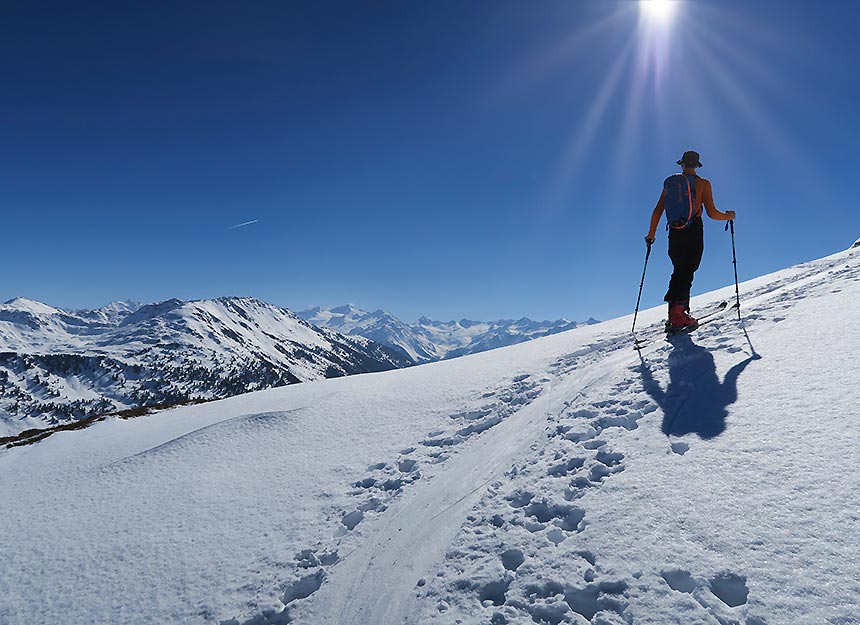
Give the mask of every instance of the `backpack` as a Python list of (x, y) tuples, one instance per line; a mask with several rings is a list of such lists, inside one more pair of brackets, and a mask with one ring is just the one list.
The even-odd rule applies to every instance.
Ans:
[(667, 228), (680, 229), (687, 228), (692, 222), (695, 214), (696, 198), (695, 184), (697, 176), (678, 173), (668, 177), (664, 182), (665, 199), (664, 203), (667, 222)]

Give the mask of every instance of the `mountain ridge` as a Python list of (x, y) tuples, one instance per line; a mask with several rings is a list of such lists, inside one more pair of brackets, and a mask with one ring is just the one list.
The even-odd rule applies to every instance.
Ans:
[(20, 297), (0, 306), (0, 424), (7, 434), (77, 420), (102, 413), (139, 407), (227, 397), (245, 392), (306, 381), (410, 366), (414, 362), (398, 351), (359, 336), (346, 336), (325, 328), (317, 328), (298, 318), (293, 312), (252, 298), (229, 297), (185, 302), (174, 299), (138, 307), (113, 305), (109, 311), (66, 311)]
[(422, 315), (414, 324), (407, 323), (382, 309), (370, 313), (350, 303), (331, 308), (318, 306), (297, 312), (300, 317), (318, 326), (331, 328), (349, 335), (359, 335), (401, 350), (418, 363), (437, 361), (485, 351), (514, 344), (587, 325), (600, 323), (592, 317), (583, 322), (566, 319), (535, 321), (527, 317), (516, 319), (502, 319), (488, 322), (463, 318), (459, 320), (439, 321)]

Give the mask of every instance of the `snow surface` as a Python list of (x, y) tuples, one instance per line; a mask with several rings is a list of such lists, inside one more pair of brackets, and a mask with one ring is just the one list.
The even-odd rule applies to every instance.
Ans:
[[(363, 625), (428, 624), (755, 625), (860, 624), (860, 490), (856, 360), (860, 339), (851, 329), (860, 299), (860, 252), (854, 249), (741, 284), (743, 323), (728, 312), (690, 336), (661, 339), (662, 306), (639, 314), (640, 338), (652, 341), (639, 353), (631, 348), (630, 316), (481, 354), (406, 369), (288, 386), (126, 421), (109, 420), (80, 431), (59, 433), (36, 445), (0, 451), (0, 624), (178, 623)], [(694, 299), (694, 310), (706, 310), (735, 295), (734, 286)]]

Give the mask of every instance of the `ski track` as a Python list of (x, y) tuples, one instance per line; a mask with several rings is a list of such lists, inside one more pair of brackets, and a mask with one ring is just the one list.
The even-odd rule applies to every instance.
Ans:
[[(516, 572), (527, 558), (521, 548), (501, 549), (498, 531), (511, 529), (559, 545), (588, 526), (587, 511), (578, 503), (589, 490), (600, 488), (626, 467), (625, 456), (601, 437), (608, 432), (615, 443), (645, 420), (652, 426), (659, 408), (641, 389), (638, 372), (649, 356), (653, 367), (664, 366), (671, 347), (659, 341), (646, 346), (638, 357), (626, 332), (577, 350), (559, 359), (539, 381), (520, 375), (508, 390), (486, 394), (492, 405), (450, 416), (460, 427), (453, 432), (436, 431), (402, 452), (400, 458), (368, 467), (368, 477), (355, 484), (354, 494), (361, 502), (333, 529), (333, 547), (309, 549), (297, 554), (297, 570), (283, 597), (283, 610), (270, 610), (244, 621), (223, 621), (224, 625), (275, 625), (286, 623), (357, 625), (400, 625), (466, 622), (477, 607), (501, 606), (491, 617), (491, 625), (517, 622), (619, 624), (636, 615), (636, 601), (646, 585), (602, 571), (597, 554), (583, 551), (570, 566), (583, 584), (566, 584), (550, 580), (521, 585), (519, 598), (510, 589)], [(860, 272), (844, 254), (800, 265), (788, 287), (783, 280), (766, 281), (742, 293), (743, 340), (724, 334), (732, 326), (733, 310), (695, 334), (699, 342), (729, 353), (746, 351), (752, 361), (756, 356), (748, 330), (766, 332), (785, 319), (784, 314), (798, 300), (831, 288), (834, 279), (860, 281)], [(744, 575), (728, 570), (706, 577), (679, 567), (664, 567), (657, 572), (661, 584), (654, 602), (673, 605), (686, 623), (730, 625), (768, 625)], [(443, 573), (463, 559), (486, 559), (492, 573), (482, 582), (460, 580), (446, 586)], [(339, 540), (364, 521), (367, 511), (379, 514), (363, 537), (346, 556), (338, 555)], [(568, 481), (560, 503), (541, 493), (542, 483)], [(534, 489), (510, 489), (516, 478), (532, 472)], [(648, 341), (662, 336), (662, 322), (638, 331)], [(691, 449), (688, 442), (670, 440), (668, 453), (683, 455)], [(618, 381), (605, 378), (623, 364), (628, 374)], [(433, 469), (423, 481), (420, 465)], [(600, 399), (589, 402), (591, 388)]]
[[(605, 354), (615, 350), (618, 362), (630, 358), (628, 337), (616, 336), (582, 348), (558, 360), (550, 369), (556, 379), (577, 370), (576, 391), (561, 392), (552, 378), (532, 379), (531, 375), (518, 375), (508, 384), (482, 394), (480, 406), (450, 415), (451, 429), (433, 431), (413, 446), (403, 449), (397, 459), (369, 465), (367, 477), (352, 484), (356, 504), (331, 531), (331, 544), (317, 544), (296, 554), (296, 568), (281, 600), (282, 610), (268, 609), (245, 620), (222, 621), (222, 625), (278, 625), (284, 623), (336, 623), (343, 625), (374, 623), (401, 623), (415, 601), (411, 591), (419, 580), (417, 575), (439, 561), (461, 525), (466, 513), (513, 461), (544, 436), (547, 410), (567, 404), (563, 397), (571, 392), (575, 395), (595, 381), (588, 381), (587, 365), (606, 362)], [(365, 529), (370, 516), (375, 523), (361, 543), (355, 546), (351, 534), (360, 525)], [(607, 376), (602, 366), (595, 373), (596, 380)], [(344, 547), (353, 547), (346, 555), (340, 555)]]
[[(443, 473), (435, 477), (390, 511), (389, 516), (366, 545), (350, 555), (349, 560), (334, 572), (328, 585), (321, 590), (309, 622), (334, 623), (345, 625), (412, 623), (408, 616), (413, 612), (414, 590), (431, 567), (441, 559), (451, 542), (456, 536), (467, 513), (493, 484), (525, 450), (538, 448), (546, 427), (546, 409), (555, 407), (551, 396), (544, 400), (533, 401), (495, 427), (452, 460)], [(571, 390), (576, 393), (588, 388), (593, 382), (586, 370)]]

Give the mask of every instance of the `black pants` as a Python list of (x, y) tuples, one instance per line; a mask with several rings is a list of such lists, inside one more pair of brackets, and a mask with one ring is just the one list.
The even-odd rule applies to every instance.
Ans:
[(702, 218), (698, 217), (688, 227), (680, 230), (670, 228), (669, 237), (668, 253), (673, 265), (673, 271), (664, 301), (669, 302), (689, 302), (694, 273), (699, 267), (704, 250)]

